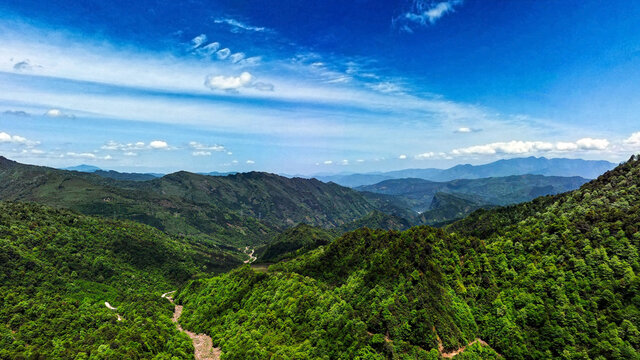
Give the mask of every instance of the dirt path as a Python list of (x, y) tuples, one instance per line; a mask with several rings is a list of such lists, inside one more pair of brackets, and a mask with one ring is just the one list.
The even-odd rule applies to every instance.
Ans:
[(170, 295), (176, 291), (171, 291), (162, 295), (162, 298), (166, 298), (175, 306), (174, 313), (172, 320), (175, 323), (178, 330), (187, 334), (192, 340), (194, 347), (195, 360), (220, 360), (221, 350), (213, 347), (211, 337), (205, 334), (196, 334), (182, 328), (178, 321), (182, 312), (183, 306), (179, 305), (175, 305), (173, 299)]
[[(459, 348), (453, 351), (449, 352), (444, 352), (444, 348), (441, 340), (437, 334), (436, 333), (437, 337), (438, 345), (438, 349), (442, 358), (452, 358), (459, 354), (463, 352), (469, 347), (476, 343), (480, 343), (483, 346), (490, 346), (486, 342), (479, 338), (477, 338), (466, 345)], [(501, 357), (500, 353), (498, 355)]]
[(250, 258), (244, 261), (245, 265), (247, 263), (253, 263), (256, 259), (257, 261), (257, 257), (254, 256), (255, 249), (251, 249), (251, 253), (248, 253), (249, 249), (249, 246), (246, 246), (244, 250), (244, 253), (247, 254)]
[[(105, 306), (109, 309), (112, 310), (117, 310), (117, 308), (112, 306), (109, 302), (105, 302)], [(117, 317), (117, 321), (121, 321), (124, 319), (117, 313), (116, 312)]]

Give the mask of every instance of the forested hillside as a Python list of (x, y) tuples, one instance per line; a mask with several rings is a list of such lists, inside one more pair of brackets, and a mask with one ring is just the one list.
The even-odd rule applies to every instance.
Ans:
[[(0, 359), (193, 359), (193, 349), (190, 339), (177, 331), (171, 321), (173, 306), (159, 295), (173, 289), (195, 274), (219, 264), (235, 265), (241, 262), (232, 258), (221, 258), (222, 254), (192, 247), (168, 237), (156, 229), (129, 221), (116, 221), (94, 218), (38, 205), (0, 202), (0, 308)], [(106, 306), (105, 301), (117, 309), (113, 311)]]
[(636, 274), (640, 269), (638, 250), (640, 240), (640, 159), (635, 158), (571, 193), (541, 198), (531, 203), (480, 212), (443, 230), (419, 227), (400, 233), (364, 229), (346, 234), (329, 244), (291, 260), (271, 266), (268, 274), (259, 274), (245, 267), (220, 277), (193, 281), (177, 297), (185, 306), (184, 324), (189, 328), (209, 332), (228, 359), (260, 359), (272, 356), (283, 358), (435, 359), (481, 338), (457, 357), (465, 359), (489, 359), (498, 357), (497, 353), (508, 359), (638, 359), (640, 346), (640, 283)]
[(38, 166), (25, 165), (0, 157), (0, 200), (31, 201), (62, 208), (68, 208), (86, 214), (121, 219), (129, 219), (153, 226), (169, 234), (185, 237), (190, 240), (225, 246), (263, 243), (282, 230), (302, 222), (326, 228), (334, 228), (356, 220), (372, 212), (376, 208), (357, 192), (334, 184), (325, 184), (319, 181), (295, 178), (290, 179), (267, 173), (248, 173), (225, 176), (210, 176), (181, 172), (148, 181), (120, 181), (92, 174), (60, 170)]
[(540, 196), (556, 194), (576, 189), (589, 180), (579, 177), (557, 177), (537, 175), (520, 175), (516, 176), (497, 177), (476, 179), (459, 179), (446, 182), (436, 182), (414, 178), (387, 180), (373, 185), (357, 187), (356, 190), (395, 196), (406, 203), (416, 212), (423, 212), (430, 209), (434, 196), (438, 193), (447, 193), (471, 198), (478, 204), (500, 205), (501, 206), (528, 201)]

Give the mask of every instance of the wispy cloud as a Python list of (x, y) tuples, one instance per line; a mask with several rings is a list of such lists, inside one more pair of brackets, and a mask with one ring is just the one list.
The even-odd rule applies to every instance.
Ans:
[(226, 151), (226, 148), (222, 145), (215, 144), (213, 145), (206, 145), (195, 141), (191, 141), (190, 143), (189, 141), (189, 147), (196, 150), (205, 150), (209, 151), (222, 152)]
[(44, 115), (48, 117), (55, 118), (75, 118), (74, 114), (69, 114), (59, 109), (55, 108), (47, 110)]
[(88, 159), (110, 160), (113, 158), (109, 155), (100, 156), (94, 153), (86, 152), (81, 153), (75, 152), (66, 152), (68, 153), (64, 154), (65, 156), (73, 158)]
[(478, 128), (463, 127), (459, 127), (453, 132), (458, 133), (470, 133), (479, 132), (483, 130)]
[(205, 34), (200, 34), (192, 39), (191, 41), (192, 45), (192, 48), (195, 49), (201, 47), (207, 40), (207, 35)]
[(195, 151), (191, 153), (193, 154), (191, 155), (196, 156), (210, 156), (212, 153), (209, 151)]
[(29, 112), (18, 110), (8, 110), (3, 112), (4, 115), (7, 115), (21, 117), (29, 117), (32, 115), (28, 113)]
[(452, 0), (437, 2), (422, 0), (414, 0), (410, 10), (404, 13), (400, 16), (394, 19), (393, 23), (401, 31), (413, 33), (412, 25), (417, 26), (425, 26), (434, 24), (445, 15), (455, 11), (455, 7), (460, 5), (464, 2), (461, 0)]
[(636, 146), (640, 146), (640, 130), (639, 132), (635, 132), (628, 137), (628, 138), (623, 141), (624, 144), (630, 145), (635, 147)]
[(41, 142), (35, 141), (33, 141), (21, 136), (17, 135), (11, 135), (8, 133), (4, 132), (0, 132), (0, 143), (9, 143), (28, 146), (30, 147), (38, 145)]
[(154, 140), (148, 143), (148, 144), (142, 141), (126, 143), (121, 143), (111, 140), (105, 144), (100, 148), (103, 150), (112, 150), (125, 152), (127, 156), (136, 156), (135, 151), (152, 150), (171, 150), (176, 149), (169, 145), (166, 141), (162, 140)]
[(555, 151), (560, 152), (582, 150), (606, 150), (611, 143), (606, 139), (582, 138), (574, 142), (560, 142), (554, 143), (542, 141), (520, 141), (498, 142), (455, 149), (451, 151), (451, 154), (456, 156), (465, 155), (484, 155), (507, 154), (525, 154), (539, 152), (546, 152)]
[(217, 24), (225, 24), (231, 27), (231, 32), (250, 31), (259, 32), (263, 32), (268, 30), (264, 27), (253, 26), (231, 18), (218, 18), (213, 21)]

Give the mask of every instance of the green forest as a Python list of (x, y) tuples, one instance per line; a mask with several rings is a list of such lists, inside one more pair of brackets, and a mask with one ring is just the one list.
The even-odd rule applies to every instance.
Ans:
[(332, 243), (285, 262), (272, 265), (266, 275), (244, 267), (219, 277), (192, 281), (179, 292), (178, 301), (185, 305), (184, 325), (209, 333), (223, 350), (223, 359), (286, 359), (309, 358), (342, 359), (434, 359), (479, 338), (489, 345), (476, 343), (456, 357), (466, 359), (488, 359), (500, 356), (510, 359), (637, 359), (640, 337), (640, 307), (638, 247), (640, 243), (640, 161), (635, 158), (573, 192), (540, 198), (532, 202), (500, 209), (479, 211), (443, 230), (420, 226), (403, 232), (362, 229), (343, 235)]
[[(187, 336), (177, 331), (171, 320), (173, 306), (160, 294), (174, 289), (192, 276), (225, 263), (230, 267), (241, 262), (217, 253), (207, 254), (196, 248), (171, 238), (156, 229), (129, 221), (104, 220), (33, 204), (0, 203), (0, 304), (0, 359), (193, 359), (193, 346)], [(108, 302), (118, 310), (109, 310), (104, 302)], [(118, 322), (118, 314), (123, 320)]]
[(464, 219), (441, 228), (425, 226), (410, 227), (400, 218), (377, 211), (329, 230), (302, 223), (265, 239), (263, 245), (255, 248), (259, 265), (241, 264), (248, 257), (235, 247), (222, 248), (132, 221), (89, 216), (33, 203), (0, 202), (0, 359), (194, 359), (193, 341), (171, 322), (174, 306), (160, 295), (176, 289), (175, 302), (183, 307), (180, 325), (191, 332), (208, 334), (222, 352), (221, 359), (301, 359), (640, 359), (640, 282), (636, 274), (640, 269), (640, 159), (636, 157), (572, 192), (538, 198), (530, 202), (493, 209), (479, 209)]

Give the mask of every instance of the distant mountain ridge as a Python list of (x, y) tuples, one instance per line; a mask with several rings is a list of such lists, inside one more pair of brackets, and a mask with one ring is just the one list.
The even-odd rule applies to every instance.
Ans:
[(579, 177), (568, 177), (533, 175), (517, 175), (512, 176), (494, 177), (475, 179), (460, 179), (443, 182), (438, 182), (416, 178), (396, 179), (386, 180), (373, 185), (361, 186), (354, 188), (359, 191), (395, 196), (416, 212), (422, 212), (428, 210), (433, 210), (431, 207), (434, 195), (441, 193), (457, 194), (458, 197), (473, 197), (474, 203), (478, 206), (487, 205), (502, 206), (531, 200), (539, 196), (550, 195), (577, 189), (589, 180)]
[(500, 160), (482, 165), (476, 165), (464, 164), (445, 169), (428, 168), (424, 169), (408, 169), (379, 173), (371, 173), (342, 175), (332, 175), (316, 176), (320, 180), (326, 182), (334, 182), (343, 186), (354, 187), (374, 184), (386, 180), (406, 178), (415, 178), (434, 181), (449, 181), (459, 179), (472, 179), (530, 174), (534, 175), (557, 176), (569, 177), (576, 176), (588, 179), (594, 179), (605, 172), (614, 168), (617, 164), (602, 160), (593, 160), (535, 157), (506, 159)]

